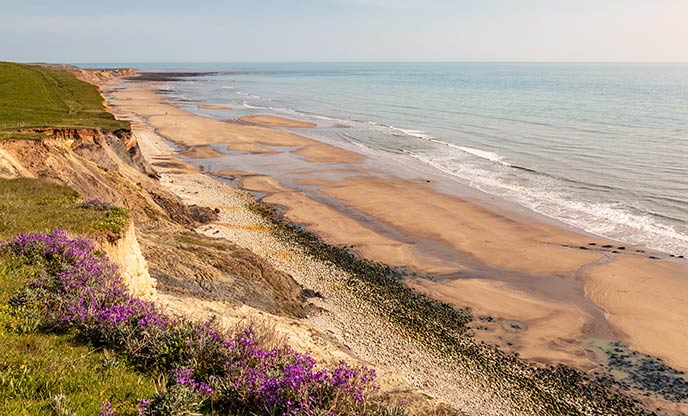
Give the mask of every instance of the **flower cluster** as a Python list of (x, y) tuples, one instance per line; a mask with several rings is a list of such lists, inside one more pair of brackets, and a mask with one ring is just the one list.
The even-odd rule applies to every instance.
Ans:
[[(296, 352), (288, 346), (284, 346), (270, 350), (265, 350), (256, 345), (253, 330), (249, 328), (231, 339), (232, 355), (226, 364), (228, 373), (227, 382), (222, 384), (223, 390), (241, 398), (241, 403), (253, 403), (271, 408), (278, 414), (317, 414), (318, 409), (326, 409), (334, 401), (356, 414), (363, 413), (362, 409), (367, 405), (366, 398), (375, 396), (377, 389), (374, 370), (363, 368), (352, 368), (344, 360), (332, 370), (318, 368), (314, 359), (308, 355)], [(237, 412), (241, 409), (231, 409)]]
[[(141, 415), (155, 415), (218, 411), (231, 414), (272, 415), (311, 415), (338, 414), (385, 415), (404, 414), (403, 409), (388, 407), (376, 383), (374, 371), (363, 367), (353, 367), (343, 361), (333, 369), (319, 368), (312, 357), (295, 351), (285, 344), (272, 349), (260, 344), (260, 336), (250, 327), (238, 331), (231, 337), (219, 331), (213, 321), (199, 323), (163, 314), (153, 303), (131, 297), (118, 276), (116, 266), (97, 254), (92, 243), (83, 239), (70, 239), (64, 231), (56, 230), (49, 234), (18, 235), (3, 248), (30, 263), (39, 265), (42, 271), (28, 285), (24, 294), (16, 298), (31, 303), (24, 306), (40, 309), (45, 317), (44, 326), (52, 330), (75, 331), (92, 344), (117, 351), (142, 370), (168, 375), (167, 389), (140, 403)], [(113, 414), (108, 401), (103, 406), (103, 414)]]

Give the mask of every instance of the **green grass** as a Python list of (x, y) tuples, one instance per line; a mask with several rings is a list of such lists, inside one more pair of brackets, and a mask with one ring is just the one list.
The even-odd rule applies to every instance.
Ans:
[(34, 322), (38, 321), (21, 309), (10, 306), (9, 301), (12, 295), (22, 288), (27, 280), (37, 271), (12, 259), (6, 255), (0, 254), (0, 347), (0, 415), (98, 415), (100, 403), (110, 401), (115, 409), (125, 414), (136, 414), (137, 400), (153, 396), (157, 384), (151, 377), (137, 372), (112, 353), (80, 345), (72, 334), (52, 334), (38, 331)]
[(24, 130), (47, 128), (96, 128), (112, 131), (123, 128), (128, 128), (128, 123), (116, 120), (113, 115), (105, 110), (102, 97), (95, 86), (79, 80), (70, 71), (44, 66), (0, 62), (0, 138), (41, 138), (40, 134), (28, 133)]
[(41, 179), (0, 179), (0, 240), (7, 240), (18, 233), (39, 232), (49, 232), (56, 228), (62, 228), (74, 234), (87, 235), (105, 231), (119, 233), (126, 224), (128, 217), (128, 210), (117, 207), (107, 210), (84, 209), (79, 206), (79, 193), (68, 187), (51, 183)]
[[(67, 415), (98, 414), (102, 402), (111, 402), (114, 409), (123, 414), (136, 414), (137, 400), (154, 396), (157, 382), (149, 375), (141, 374), (112, 352), (86, 346), (69, 333), (52, 333), (39, 325), (41, 320), (22, 307), (12, 306), (11, 297), (24, 287), (28, 279), (40, 271), (0, 252), (0, 415)], [(80, 81), (67, 71), (39, 66), (14, 64), (0, 62), (0, 138), (34, 139), (43, 136), (26, 130), (51, 127), (117, 129), (128, 127), (127, 123), (117, 121), (104, 110), (101, 97), (95, 87)], [(47, 232), (60, 227), (73, 234), (90, 236), (103, 232), (119, 233), (127, 223), (128, 211), (122, 208), (98, 209), (81, 207), (79, 194), (71, 188), (39, 179), (0, 179), (0, 241), (6, 241), (18, 233)]]
[[(0, 252), (0, 415), (64, 415), (98, 414), (100, 402), (111, 401), (114, 408), (129, 414), (136, 414), (136, 400), (153, 396), (156, 385), (151, 376), (143, 375), (133, 369), (109, 351), (97, 351), (78, 342), (72, 334), (52, 334), (39, 328), (40, 319), (32, 317), (29, 311), (11, 306), (9, 301), (12, 295), (20, 290), (37, 270), (23, 264)], [(8, 240), (17, 233), (46, 232), (56, 228), (63, 228), (73, 234), (88, 235), (105, 231), (118, 233), (127, 222), (128, 210), (116, 207), (100, 210), (81, 207), (78, 193), (71, 188), (51, 183), (41, 179), (0, 179), (0, 240)]]

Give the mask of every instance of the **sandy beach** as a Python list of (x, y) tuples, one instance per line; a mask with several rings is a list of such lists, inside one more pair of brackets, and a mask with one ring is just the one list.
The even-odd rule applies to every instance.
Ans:
[(256, 114), (258, 115), (252, 115), (239, 117), (239, 120), (245, 122), (263, 126), (278, 127), (305, 128), (312, 128), (316, 126), (316, 123), (305, 122), (272, 115)]
[(198, 108), (204, 109), (217, 110), (232, 110), (232, 108), (227, 106), (222, 105), (210, 104), (202, 104), (197, 106), (199, 107)]
[[(137, 83), (112, 93), (111, 105), (117, 110), (139, 114), (159, 135), (181, 147), (181, 155), (191, 162), (226, 157), (230, 165), (233, 152), (243, 153), (264, 163), (249, 170), (238, 167), (209, 172), (219, 177), (240, 178), (241, 188), (262, 194), (264, 202), (281, 207), (286, 218), (300, 224), (335, 246), (347, 246), (369, 260), (407, 269), (406, 285), (435, 299), (462, 308), (469, 306), (478, 320), (473, 326), (476, 337), (539, 363), (566, 363), (587, 371), (599, 367), (601, 363), (585, 345), (591, 339), (622, 341), (635, 351), (657, 357), (678, 370), (688, 370), (688, 307), (682, 300), (688, 299), (688, 262), (661, 253), (599, 238), (509, 207), (441, 192), (426, 178), (407, 179), (371, 167), (364, 155), (273, 127), (308, 127), (299, 121), (261, 115), (230, 123), (193, 114), (169, 103), (154, 92), (154, 84)], [(288, 181), (261, 167), (296, 160), (292, 171), (299, 174)]]

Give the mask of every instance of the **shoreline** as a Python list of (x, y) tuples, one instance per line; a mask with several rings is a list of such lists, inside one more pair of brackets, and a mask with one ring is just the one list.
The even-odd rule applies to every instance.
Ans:
[[(380, 228), (396, 228), (397, 240), (360, 219), (317, 201), (305, 192), (286, 187), (268, 176), (250, 172), (251, 176), (234, 172), (234, 176), (253, 179), (252, 189), (265, 195), (265, 202), (284, 206), (286, 218), (305, 225), (329, 243), (336, 245), (350, 245), (352, 227), (359, 226), (358, 239), (369, 247), (358, 245), (354, 251), (373, 261), (387, 262), (396, 255), (396, 266), (414, 265), (417, 270), (425, 274), (440, 275), (450, 284), (414, 277), (408, 285), (427, 295), (439, 290), (433, 297), (459, 307), (471, 306), (485, 316), (498, 316), (521, 310), (528, 304), (527, 314), (506, 317), (517, 326), (527, 323), (522, 336), (509, 333), (494, 336), (510, 339), (525, 338), (512, 350), (520, 352), (535, 348), (526, 358), (537, 359), (542, 350), (555, 346), (554, 355), (544, 357), (543, 362), (564, 362), (590, 370), (591, 353), (581, 351), (580, 343), (585, 325), (596, 326), (576, 303), (571, 308), (570, 299), (559, 299), (555, 303), (537, 288), (513, 287), (516, 280), (537, 277), (537, 282), (545, 282), (547, 277), (584, 282), (580, 285), (586, 292), (582, 299), (595, 309), (599, 307), (588, 296), (607, 307), (619, 299), (608, 300), (596, 290), (615, 272), (591, 273), (581, 267), (596, 269), (599, 262), (606, 266), (617, 262), (616, 258), (635, 256), (611, 252), (616, 250), (590, 249), (609, 245), (609, 240), (598, 240), (566, 230), (552, 230), (549, 225), (537, 224), (535, 233), (523, 229), (534, 225), (523, 218), (514, 219), (513, 212), (507, 216), (453, 196), (439, 193), (428, 184), (400, 179), (398, 184), (388, 178), (373, 178), (369, 176), (312, 181), (305, 184), (321, 190), (323, 194), (380, 223)], [(351, 165), (354, 172), (361, 172), (354, 167), (366, 158), (356, 157), (340, 149), (280, 130), (268, 130), (285, 141), (277, 143), (262, 130), (250, 131), (258, 137), (248, 137), (244, 131), (235, 131), (224, 136), (245, 147), (252, 157), (251, 146), (266, 146), (280, 155), (303, 158), (309, 163)], [(205, 142), (189, 142), (189, 136), (205, 131), (201, 124), (212, 124), (225, 131), (236, 126), (197, 116), (164, 103), (164, 98), (143, 92), (145, 106), (139, 107), (149, 123), (163, 136), (190, 149), (214, 149), (225, 142), (217, 137)], [(444, 212), (447, 218), (436, 221), (436, 229), (425, 230), (413, 221), (430, 209), (436, 210), (443, 207), (450, 212), (473, 212), (461, 227), (470, 228), (480, 224), (482, 234), (495, 227), (494, 236), (509, 236), (513, 240), (500, 243), (500, 249), (528, 260), (520, 262), (510, 258), (492, 258), (475, 238), (443, 235), (457, 219)], [(416, 211), (394, 213), (380, 208), (388, 196), (402, 192), (405, 206), (416, 205)], [(451, 263), (445, 258), (430, 259), (427, 253), (440, 246), (442, 250), (450, 249), (451, 254), (462, 253), (461, 261)], [(661, 356), (666, 353), (656, 346), (662, 342), (639, 344), (641, 349)], [(486, 278), (487, 273), (513, 273), (514, 281), (503, 281)], [(210, 160), (228, 156), (201, 151), (199, 165)], [(370, 204), (355, 196), (367, 193), (386, 196)], [(314, 228), (314, 224), (333, 223), (345, 221), (342, 229)], [(498, 311), (484, 304), (496, 296), (504, 299)], [(408, 241), (410, 235), (429, 241), (424, 251), (418, 249), (422, 244)], [(192, 120), (193, 127), (174, 130), (182, 121)], [(471, 289), (473, 297), (488, 296), (478, 301), (461, 296)], [(162, 120), (161, 109), (173, 116), (167, 124)], [(554, 339), (556, 343), (542, 346), (540, 342)], [(686, 290), (679, 281), (675, 289), (681, 291)], [(623, 320), (614, 324), (623, 329), (626, 324)], [(669, 275), (677, 272), (670, 268), (662, 273)], [(555, 285), (549, 290), (553, 293), (562, 288)], [(126, 89), (115, 94), (120, 97), (127, 94)], [(645, 268), (646, 261), (632, 266)], [(286, 140), (289, 150), (280, 149)], [(138, 107), (125, 102), (129, 110)], [(422, 205), (434, 199), (435, 205)], [(402, 211), (396, 203), (391, 209)], [(560, 326), (566, 330), (553, 334)], [(514, 234), (528, 234), (524, 239)], [(498, 327), (489, 333), (498, 334)], [(417, 262), (404, 263), (409, 258)], [(664, 331), (673, 329), (670, 324)]]

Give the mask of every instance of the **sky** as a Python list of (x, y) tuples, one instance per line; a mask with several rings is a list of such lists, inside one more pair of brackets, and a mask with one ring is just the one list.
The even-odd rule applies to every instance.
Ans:
[(246, 0), (242, 1), (224, 0), (0, 0), (0, 60), (31, 62), (227, 62), (250, 61), (558, 61), (688, 62), (688, 0)]

